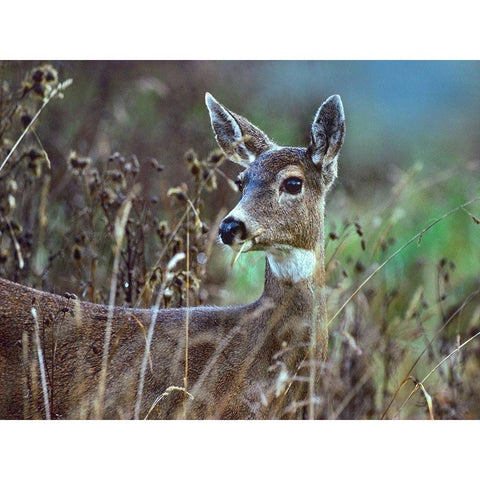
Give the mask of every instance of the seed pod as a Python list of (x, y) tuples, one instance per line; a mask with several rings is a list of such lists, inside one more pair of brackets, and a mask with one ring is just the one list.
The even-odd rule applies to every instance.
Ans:
[(131, 172), (133, 175), (137, 175), (140, 169), (140, 164), (136, 155), (134, 153), (131, 157)]
[(212, 152), (209, 156), (207, 160), (207, 163), (214, 165), (216, 165), (218, 164), (225, 158), (224, 155), (218, 152)]
[(23, 126), (25, 128), (30, 124), (32, 120), (32, 116), (28, 114), (23, 114), (20, 119)]
[(83, 172), (90, 164), (92, 160), (88, 157), (79, 157), (75, 151), (71, 151), (68, 159), (70, 168), (75, 172), (73, 173), (79, 174)]
[(44, 97), (46, 92), (46, 88), (43, 84), (37, 83), (36, 82), (33, 86), (32, 90), (38, 95), (43, 98)]
[(8, 250), (4, 249), (0, 251), (0, 264), (5, 264), (8, 259)]
[(358, 273), (363, 273), (365, 271), (365, 267), (362, 262), (358, 261), (357, 261), (355, 265), (355, 272)]
[(185, 161), (190, 165), (195, 162), (198, 162), (198, 157), (196, 153), (193, 149), (191, 149), (187, 151), (184, 156)]
[(32, 80), (36, 83), (41, 83), (44, 77), (44, 73), (42, 69), (38, 68), (32, 72), (32, 77), (31, 75)]
[(51, 83), (57, 83), (58, 81), (58, 74), (57, 70), (50, 65), (46, 65), (44, 68), (46, 82)]
[(114, 183), (121, 184), (123, 184), (125, 179), (124, 174), (119, 170), (110, 170), (106, 172), (105, 173), (105, 178), (110, 180)]
[(168, 234), (170, 233), (169, 226), (168, 228), (168, 223), (165, 221), (160, 221), (157, 227), (157, 234), (162, 238), (163, 238)]
[(159, 164), (158, 160), (154, 158), (153, 158), (151, 159), (150, 160), (150, 165), (154, 168), (159, 172), (163, 171), (164, 167), (164, 166)]
[(7, 182), (7, 187), (6, 189), (8, 194), (13, 194), (17, 193), (18, 189), (18, 187), (17, 182), (13, 179), (9, 179)]
[(188, 189), (186, 185), (187, 184), (183, 184), (177, 187), (173, 187), (168, 190), (167, 192), (167, 196), (175, 198), (180, 201), (186, 201), (187, 199), (186, 193)]
[(76, 261), (80, 261), (82, 258), (82, 248), (77, 244), (76, 243), (73, 247), (72, 252), (73, 259)]

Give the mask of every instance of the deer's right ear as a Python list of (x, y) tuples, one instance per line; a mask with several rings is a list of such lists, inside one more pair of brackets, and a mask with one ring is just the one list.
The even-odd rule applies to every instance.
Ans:
[(252, 162), (262, 153), (272, 148), (274, 144), (263, 132), (241, 116), (230, 111), (218, 102), (215, 99), (208, 91), (205, 96), (205, 100), (210, 116), (212, 127), (215, 133), (215, 137), (218, 144), (225, 154), (227, 158), (246, 167)]

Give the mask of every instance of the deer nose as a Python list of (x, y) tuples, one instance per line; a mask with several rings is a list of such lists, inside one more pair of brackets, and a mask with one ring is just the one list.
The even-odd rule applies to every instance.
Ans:
[(219, 235), (223, 243), (227, 245), (232, 245), (235, 240), (245, 240), (247, 235), (246, 234), (246, 228), (244, 223), (235, 219), (232, 217), (226, 217), (221, 223), (219, 229)]

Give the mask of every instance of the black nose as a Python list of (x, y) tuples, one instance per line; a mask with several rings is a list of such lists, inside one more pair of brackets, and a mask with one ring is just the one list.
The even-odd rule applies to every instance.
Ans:
[(244, 223), (235, 219), (232, 217), (227, 217), (221, 222), (219, 229), (219, 235), (223, 243), (227, 245), (232, 245), (235, 239), (240, 240), (246, 240), (246, 228)]

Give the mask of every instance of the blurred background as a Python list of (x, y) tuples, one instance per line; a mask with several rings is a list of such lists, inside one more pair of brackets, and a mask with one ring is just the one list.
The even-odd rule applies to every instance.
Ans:
[[(260, 125), (280, 144), (305, 144), (311, 119), (321, 102), (333, 92), (342, 95), (348, 122), (348, 135), (343, 152), (341, 181), (355, 185), (355, 190), (370, 189), (370, 182), (389, 183), (389, 167), (396, 165), (403, 168), (418, 160), (436, 170), (438, 163), (460, 157), (474, 157), (478, 155), (480, 142), (476, 133), (480, 125), (479, 93), (480, 62), (444, 61), (167, 61), (152, 62), (60, 61), (51, 63), (58, 70), (60, 79), (73, 78), (74, 82), (63, 102), (52, 105), (42, 116), (42, 132), (53, 150), (52, 160), (66, 148), (75, 147), (81, 154), (98, 155), (110, 154), (111, 150), (133, 150), (139, 157), (157, 155), (168, 161), (176, 161), (192, 144), (201, 154), (214, 147), (204, 100), (204, 91), (210, 91), (217, 99)], [(6, 79), (23, 80), (25, 70), (43, 62), (5, 62), (1, 75)]]
[[(71, 149), (98, 160), (118, 151), (124, 154), (135, 153), (142, 162), (153, 156), (166, 166), (178, 166), (187, 150), (192, 147), (202, 157), (216, 147), (204, 101), (204, 92), (209, 91), (230, 109), (245, 116), (281, 145), (307, 145), (310, 123), (317, 108), (327, 96), (338, 92), (343, 100), (347, 122), (347, 134), (340, 161), (338, 181), (329, 201), (330, 218), (349, 215), (338, 196), (352, 198), (356, 212), (371, 212), (390, 197), (391, 189), (401, 175), (414, 166), (423, 169), (419, 174), (422, 180), (434, 184), (426, 193), (425, 202), (419, 200), (417, 207), (425, 222), (455, 204), (466, 200), (478, 191), (478, 164), (480, 153), (480, 62), (454, 61), (149, 61), (145, 62), (97, 61), (51, 62), (58, 71), (60, 79), (73, 78), (73, 85), (66, 91), (64, 100), (52, 102), (42, 114), (37, 130), (56, 172), (61, 172)], [(28, 70), (43, 62), (5, 62), (2, 69), (3, 78), (19, 85)], [(237, 199), (221, 181), (220, 191), (206, 208), (231, 207)], [(183, 181), (188, 177), (187, 168), (166, 168), (164, 179)], [(417, 218), (403, 220), (406, 233), (424, 224)], [(160, 185), (150, 185), (148, 176), (144, 180), (150, 189), (158, 189)], [(235, 168), (226, 166), (227, 174), (235, 175)]]
[[(91, 165), (104, 165), (113, 152), (136, 156), (141, 168), (137, 177), (145, 197), (151, 198), (158, 218), (173, 218), (178, 212), (167, 194), (169, 187), (193, 182), (184, 154), (192, 148), (201, 159), (217, 148), (203, 97), (207, 90), (228, 108), (248, 118), (280, 145), (307, 146), (312, 117), (327, 96), (340, 93), (345, 109), (347, 132), (339, 163), (339, 176), (327, 200), (327, 239), (328, 285), (332, 292), (330, 310), (332, 316), (344, 298), (397, 249), (450, 210), (457, 209), (393, 257), (361, 291), (370, 313), (355, 314), (359, 324), (349, 323), (348, 316), (338, 318), (334, 327), (332, 351), (347, 342), (356, 361), (360, 351), (377, 348), (388, 353), (377, 358), (373, 394), (366, 391), (341, 414), (370, 418), (371, 412), (361, 408), (374, 398), (379, 412), (401, 377), (403, 364), (408, 364), (434, 332), (469, 298), (468, 305), (462, 308), (451, 333), (430, 357), (432, 363), (479, 328), (480, 248), (480, 203), (457, 208), (480, 195), (480, 62), (465, 61), (50, 61), (46, 62), (10, 61), (1, 63), (2, 111), (5, 119), (8, 94), (19, 97), (36, 66), (49, 63), (57, 70), (59, 80), (74, 79), (61, 100), (53, 99), (43, 111), (35, 129), (51, 164), (49, 185), (49, 235), (71, 221), (61, 205), (70, 201), (74, 191), (68, 163), (72, 151), (91, 160)], [(263, 262), (261, 255), (246, 254), (231, 268), (231, 253), (213, 244), (202, 280), (202, 303), (231, 304), (253, 300), (262, 292)], [(223, 163), (216, 189), (203, 195), (202, 218), (214, 230), (219, 212), (232, 208), (239, 199), (225, 178), (235, 178), (239, 167)], [(39, 283), (37, 274), (16, 277), (40, 286), (79, 292), (73, 252), (61, 253)], [(23, 129), (20, 114), (2, 123), (2, 160)], [(465, 416), (465, 408), (453, 403), (457, 378), (450, 371), (448, 395), (441, 389), (446, 418)], [(16, 215), (25, 216), (29, 207), (27, 191), (17, 194)], [(346, 388), (359, 383), (359, 372), (344, 376)], [(477, 378), (469, 378), (468, 395), (479, 394)], [(390, 327), (394, 330), (392, 342), (375, 343)], [(154, 158), (163, 169), (158, 176), (146, 167)], [(105, 279), (112, 265), (108, 254), (104, 259)], [(27, 137), (21, 149), (30, 149), (33, 141)], [(36, 113), (37, 104), (27, 114)], [(18, 223), (29, 224), (28, 217)], [(82, 273), (88, 284), (88, 274)]]

